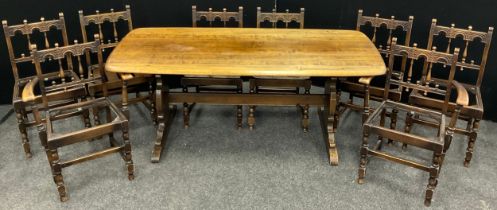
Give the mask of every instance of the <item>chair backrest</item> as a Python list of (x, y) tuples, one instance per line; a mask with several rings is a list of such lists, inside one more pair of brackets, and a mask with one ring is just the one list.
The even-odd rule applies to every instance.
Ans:
[[(56, 31), (60, 33), (62, 37), (63, 45), (68, 46), (68, 40), (63, 12), (59, 14), (59, 19), (53, 20), (46, 20), (42, 17), (39, 22), (28, 23), (28, 21), (24, 19), (23, 24), (13, 25), (9, 26), (7, 21), (3, 19), (2, 23), (7, 45), (10, 60), (15, 81), (17, 81), (21, 78), (23, 74), (20, 74), (20, 63), (32, 63), (32, 57), (30, 53), (30, 47), (37, 40), (43, 40), (43, 48), (49, 48), (54, 46), (57, 41), (57, 38), (48, 36), (49, 32)], [(21, 52), (17, 52), (18, 43), (14, 46), (13, 39), (18, 34), (26, 38), (28, 44), (21, 48)], [(36, 31), (40, 33), (33, 33)]]
[[(433, 94), (444, 96), (445, 101), (443, 109), (443, 113), (447, 113), (447, 109), (452, 87), (452, 82), (454, 78), (459, 52), (459, 48), (455, 48), (453, 54), (450, 54), (436, 51), (436, 49), (430, 50), (417, 48), (415, 43), (415, 47), (410, 47), (396, 44), (397, 40), (394, 36), (392, 40), (392, 44), (389, 50), (390, 57), (389, 55), (388, 65), (389, 69), (393, 69), (396, 56), (397, 57), (402, 57), (408, 59), (408, 67), (400, 74), (402, 74), (401, 78), (405, 78), (404, 75), (407, 74), (407, 79), (397, 80), (391, 80), (392, 76), (392, 71), (388, 71), (385, 87), (384, 100), (388, 99), (388, 93), (391, 85), (397, 85), (406, 90), (407, 93), (410, 90)], [(426, 79), (418, 80), (414, 83), (411, 79), (414, 70), (422, 70), (421, 74), (423, 78), (430, 77), (431, 72), (434, 67), (439, 68), (443, 71), (447, 71), (448, 68), (449, 73), (447, 78), (442, 86), (430, 84)], [(423, 63), (422, 68), (418, 68), (414, 69), (415, 64), (414, 60), (422, 59)], [(420, 65), (415, 65), (419, 67)]]
[[(399, 40), (399, 39), (403, 40), (403, 46), (410, 46), (411, 34), (413, 26), (414, 16), (409, 16), (408, 20), (396, 20), (394, 15), (389, 18), (380, 18), (378, 13), (373, 16), (363, 16), (363, 10), (358, 10), (358, 14), (356, 26), (356, 30), (364, 33), (369, 37), (378, 49), (382, 56), (388, 61), (389, 51), (393, 37), (397, 37), (397, 45)], [(393, 72), (392, 79), (398, 80), (402, 80), (401, 76), (403, 76), (402, 72), (406, 69), (407, 60), (406, 57), (403, 57), (400, 69), (400, 72)], [(360, 30), (368, 28), (371, 30), (371, 34), (367, 34), (366, 30)], [(388, 34), (380, 34), (381, 30), (386, 30)], [(397, 91), (401, 91), (402, 87), (398, 86)], [(403, 32), (393, 33), (399, 30)]]
[(232, 21), (237, 22), (238, 22), (238, 27), (241, 28), (243, 27), (243, 8), (242, 6), (238, 7), (238, 11), (236, 12), (228, 12), (226, 8), (223, 8), (223, 11), (213, 11), (212, 8), (209, 8), (208, 11), (198, 11), (196, 5), (192, 5), (192, 26), (197, 28), (199, 20), (200, 21), (207, 21), (212, 28), (213, 22), (217, 21), (222, 22), (224, 27), (226, 27), (228, 22)]
[[(95, 41), (78, 44), (75, 40), (75, 44), (61, 47), (56, 46), (55, 48), (46, 49), (37, 51), (37, 45), (32, 45), (31, 55), (36, 69), (37, 77), (44, 107), (48, 108), (48, 100), (47, 96), (50, 92), (59, 91), (71, 91), (72, 88), (79, 88), (98, 79), (102, 80), (104, 96), (107, 96), (107, 91), (106, 80), (104, 72), (104, 67), (101, 44), (100, 42), (99, 35), (95, 35)], [(86, 71), (90, 72), (90, 68), (96, 67), (91, 63), (83, 63), (81, 57), (91, 56), (97, 54), (98, 65), (96, 66), (100, 72), (101, 77), (90, 77), (87, 79), (74, 80), (73, 78), (68, 81), (65, 67), (76, 72), (76, 69), (70, 69), (74, 67), (68, 64), (68, 61), (77, 60), (77, 71), (82, 72), (86, 69)], [(59, 72), (58, 77), (60, 77), (60, 81), (52, 81), (52, 84), (46, 84), (47, 79), (43, 68), (50, 65), (42, 65), (42, 63), (48, 63), (54, 61), (58, 63)]]
[[(464, 50), (457, 63), (457, 67), (460, 71), (467, 69), (473, 71), (477, 71), (477, 77), (476, 81), (469, 85), (475, 87), (480, 87), (483, 79), (484, 73), (493, 33), (493, 27), (489, 27), (488, 32), (474, 31), (471, 25), (466, 29), (456, 28), (454, 23), (450, 27), (437, 25), (437, 20), (433, 19), (429, 34), (428, 45), (428, 49), (435, 45), (434, 42), (435, 37), (444, 38), (448, 46), (444, 48), (439, 47), (439, 49), (445, 49), (445, 53), (449, 53), (456, 47), (460, 48)], [(470, 48), (478, 39), (484, 46), (482, 52), (478, 51), (474, 51)], [(462, 46), (455, 41), (459, 38), (462, 38)], [(475, 62), (474, 59), (480, 59), (480, 62)]]
[[(403, 45), (410, 46), (411, 34), (413, 26), (414, 17), (410, 15), (407, 21), (395, 19), (395, 16), (391, 16), (390, 18), (380, 18), (378, 13), (373, 16), (363, 16), (363, 10), (359, 10), (358, 13), (356, 28), (357, 31), (361, 31), (361, 26), (371, 27), (373, 31), (372, 34), (367, 36), (372, 38), (371, 39), (373, 43), (378, 46), (380, 53), (385, 54), (388, 52), (388, 49), (394, 36), (397, 37), (397, 40), (402, 39), (404, 40)], [(378, 32), (382, 27), (388, 31), (388, 37), (379, 37)], [(393, 35), (393, 32), (398, 29), (399, 29), (406, 33), (401, 34), (397, 34)], [(404, 35), (402, 37), (398, 35)]]
[[(88, 42), (92, 35), (87, 33), (87, 28), (92, 25), (96, 25), (103, 49), (110, 48), (114, 48), (123, 37), (119, 37), (119, 32), (124, 28), (124, 31), (128, 32), (133, 30), (130, 5), (125, 6), (125, 11), (120, 11), (116, 12), (112, 8), (109, 13), (101, 13), (97, 9), (96, 14), (90, 15), (85, 16), (82, 10), (79, 11), (79, 18), (80, 22), (81, 30), (83, 34), (83, 41)], [(126, 21), (127, 23), (127, 28), (123, 27), (119, 28), (119, 24), (117, 23), (121, 20)], [(105, 24), (106, 22), (110, 23), (109, 26), (112, 25), (112, 29), (106, 31)]]
[(262, 23), (267, 21), (271, 23), (273, 28), (277, 28), (277, 23), (281, 21), (285, 24), (285, 28), (289, 28), (289, 23), (294, 22), (298, 23), (299, 24), (299, 28), (303, 29), (304, 27), (304, 23), (305, 9), (303, 8), (300, 9), (300, 13), (290, 13), (288, 9), (283, 12), (278, 12), (274, 9), (270, 12), (262, 12), (261, 7), (257, 7), (257, 28), (260, 28)]

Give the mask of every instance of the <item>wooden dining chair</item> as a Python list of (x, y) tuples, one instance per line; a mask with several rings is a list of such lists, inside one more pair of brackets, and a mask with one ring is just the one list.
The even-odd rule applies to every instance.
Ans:
[[(95, 14), (85, 16), (82, 10), (79, 11), (79, 17), (81, 30), (83, 34), (83, 41), (87, 42), (93, 38), (88, 31), (95, 31), (100, 35), (102, 48), (105, 53), (109, 53), (117, 46), (120, 41), (129, 31), (133, 30), (133, 28), (130, 5), (126, 5), (124, 11), (115, 11), (112, 9), (107, 13), (101, 13), (97, 10)], [(156, 122), (155, 112), (154, 91), (154, 77), (150, 75), (134, 74), (118, 74), (106, 71), (105, 71), (107, 79), (107, 87), (110, 95), (121, 95), (121, 108), (129, 119), (128, 104), (143, 103), (149, 110), (153, 121)], [(88, 87), (91, 95), (102, 95), (102, 84), (95, 83)], [(140, 93), (143, 86), (147, 87), (148, 91), (147, 95), (143, 96)], [(128, 98), (129, 92), (135, 92), (135, 98), (130, 99)], [(98, 71), (93, 73), (99, 74)], [(98, 117), (96, 122), (98, 124)]]
[[(466, 128), (456, 128), (455, 132), (469, 137), (464, 163), (464, 167), (468, 167), (473, 156), (475, 144), (479, 128), (479, 124), (483, 117), (484, 110), (481, 92), (481, 86), (483, 79), (493, 32), (493, 27), (489, 28), (488, 32), (476, 31), (470, 26), (466, 29), (456, 28), (454, 23), (450, 27), (437, 25), (437, 20), (433, 19), (429, 34), (428, 47), (437, 46), (437, 49), (450, 53), (457, 47), (464, 49), (463, 53), (458, 57), (456, 77), (464, 79), (463, 85), (470, 95), (470, 102), (469, 106), (463, 107), (461, 111), (460, 119), (467, 122)], [(440, 110), (445, 108), (445, 101), (439, 98), (419, 92), (413, 92), (410, 96), (409, 100), (412, 105)], [(435, 78), (429, 73), (421, 82), (431, 85), (438, 86), (442, 86), (446, 81)], [(449, 112), (453, 112), (456, 107), (455, 101), (451, 100), (449, 104)], [(414, 118), (413, 123), (425, 123), (422, 119)]]
[[(181, 80), (181, 84), (183, 88), (183, 92), (187, 93), (190, 86), (194, 88), (196, 92), (223, 93), (236, 93), (243, 94), (243, 81), (240, 76), (232, 76), (218, 75), (214, 76), (190, 75), (185, 75)], [(198, 11), (196, 5), (192, 5), (192, 27), (204, 26), (211, 27), (215, 26), (222, 27), (229, 27), (230, 23), (238, 26), (236, 27), (243, 28), (243, 7), (238, 7), (238, 12), (228, 12), (226, 8), (221, 11), (213, 11), (211, 7), (206, 11)], [(183, 109), (184, 127), (187, 128), (190, 126), (190, 114), (195, 104), (183, 103)], [(242, 105), (236, 105), (237, 110), (236, 123), (238, 129), (242, 129)]]
[[(27, 158), (31, 158), (32, 156), (27, 129), (38, 124), (33, 120), (31, 107), (27, 104), (36, 103), (41, 103), (41, 99), (35, 90), (37, 82), (32, 57), (30, 53), (30, 45), (36, 43), (42, 48), (50, 48), (55, 47), (56, 43), (61, 43), (61, 46), (68, 46), (68, 40), (65, 23), (64, 14), (59, 12), (59, 18), (54, 20), (46, 20), (43, 16), (39, 22), (28, 23), (25, 19), (22, 24), (14, 25), (9, 25), (6, 20), (2, 20), (3, 29), (6, 41), (11, 66), (14, 79), (13, 98), (12, 102), (16, 114), (18, 126), (24, 151)], [(49, 106), (54, 107), (68, 103), (72, 103), (80, 97), (86, 96), (86, 92), (83, 87), (79, 92), (78, 96), (68, 94), (64, 92), (52, 92), (49, 96), (48, 100), (50, 101)], [(71, 70), (64, 70), (65, 77), (60, 77), (59, 69), (53, 68), (44, 75), (48, 82), (55, 82), (65, 80), (78, 80), (79, 78), (77, 74)], [(83, 116), (87, 126), (90, 126), (90, 119), (86, 112)], [(72, 65), (71, 60), (67, 65)]]
[[(45, 149), (57, 189), (62, 202), (67, 201), (68, 197), (62, 174), (62, 169), (69, 166), (98, 158), (110, 154), (119, 152), (124, 160), (128, 171), (128, 177), (131, 181), (134, 177), (134, 169), (131, 154), (131, 146), (129, 138), (129, 132), (128, 121), (126, 117), (107, 97), (108, 94), (106, 76), (104, 72), (104, 67), (101, 44), (98, 35), (95, 35), (95, 41), (42, 50), (37, 50), (36, 45), (32, 47), (32, 55), (36, 70), (39, 89), (41, 93), (41, 103), (31, 103), (36, 122), (40, 122), (38, 130), (41, 142)], [(65, 63), (70, 60), (77, 60), (76, 66), (79, 71), (99, 71), (99, 74), (94, 74), (90, 77), (75, 81), (70, 81), (53, 84), (46, 83), (44, 71), (48, 63), (56, 61), (61, 69), (65, 68)], [(63, 91), (70, 94), (79, 89), (97, 81), (100, 80), (102, 87), (102, 97), (94, 98), (54, 108), (48, 106), (50, 93), (56, 91)], [(90, 154), (85, 155), (69, 160), (61, 160), (59, 156), (58, 150), (63, 147), (101, 137), (106, 135), (108, 136), (110, 143), (110, 147)], [(106, 122), (89, 128), (72, 128), (69, 132), (66, 123), (55, 123), (62, 117), (72, 116), (72, 113), (81, 111), (82, 110), (105, 110), (106, 118)], [(86, 65), (86, 56), (96, 56), (98, 63), (97, 65)], [(114, 133), (118, 131), (122, 133), (123, 142), (121, 143), (114, 139)], [(42, 112), (44, 113), (46, 119), (43, 124), (41, 120)], [(99, 69), (91, 69), (96, 66)], [(91, 59), (93, 64), (95, 59)]]
[[(364, 183), (366, 172), (366, 166), (368, 162), (368, 157), (373, 156), (408, 166), (425, 171), (429, 173), (429, 180), (425, 197), (425, 205), (430, 206), (434, 191), (438, 183), (438, 179), (446, 152), (450, 145), (460, 111), (464, 107), (468, 105), (468, 94), (464, 87), (453, 79), (456, 69), (457, 58), (459, 55), (459, 49), (455, 49), (453, 54), (404, 46), (396, 44), (396, 38), (393, 38), (392, 44), (389, 50), (389, 56), (387, 76), (385, 86), (383, 101), (379, 106), (369, 117), (363, 125), (363, 139), (360, 154), (360, 160), (358, 174), (358, 183)], [(409, 91), (419, 91), (442, 96), (444, 99), (444, 108), (440, 111), (431, 110), (396, 102), (389, 99), (389, 92), (392, 85), (396, 85), (405, 90), (401, 93), (409, 93)], [(428, 165), (413, 160), (413, 158), (407, 158), (382, 151), (383, 139), (379, 139), (375, 145), (369, 146), (369, 137), (372, 135), (377, 135), (423, 149), (433, 152), (432, 163)], [(407, 59), (410, 67), (405, 70), (404, 75), (411, 75), (415, 70), (424, 76), (433, 69), (447, 72), (448, 76), (444, 84), (447, 89), (418, 82), (414, 82), (413, 78), (398, 80), (392, 80), (394, 63), (398, 58)], [(387, 112), (393, 113), (394, 111), (406, 113), (405, 122), (406, 126), (404, 130), (388, 128), (384, 126), (387, 116)], [(436, 128), (432, 130), (424, 128), (424, 134), (412, 133), (414, 115), (419, 116), (419, 118), (431, 123), (438, 124)], [(457, 90), (457, 97), (455, 109), (451, 114), (448, 124), (444, 115), (448, 113), (448, 102), (451, 96), (452, 87)], [(418, 65), (414, 64), (416, 60), (421, 61), (426, 65)], [(423, 67), (421, 68), (411, 68), (412, 66)]]
[[(410, 43), (414, 17), (410, 16), (407, 20), (397, 20), (394, 15), (389, 18), (380, 18), (378, 13), (374, 16), (363, 16), (363, 10), (359, 10), (357, 19), (356, 30), (361, 31), (367, 35), (379, 50), (384, 59), (388, 60), (389, 54), (388, 54), (392, 38), (396, 37), (399, 43), (403, 43), (404, 46), (409, 46)], [(363, 112), (362, 123), (366, 120), (370, 112), (374, 109), (370, 108), (369, 100), (382, 101), (384, 90), (385, 76), (377, 76), (379, 77), (351, 78), (347, 78), (340, 80), (339, 91), (348, 92), (349, 94), (349, 100), (346, 102), (341, 102), (340, 105), (342, 108), (339, 113), (343, 113), (347, 109)], [(400, 101), (401, 91), (399, 87), (390, 88), (389, 98), (394, 101)], [(393, 79), (399, 80), (402, 75), (398, 69), (394, 70)], [(354, 97), (364, 99), (362, 104), (354, 104)], [(406, 60), (404, 58), (402, 66), (404, 69)], [(391, 122), (395, 124), (396, 120)]]
[[(250, 93), (255, 94), (259, 93), (276, 94), (300, 94), (302, 88), (304, 94), (310, 94), (310, 91), (312, 83), (309, 77), (254, 77), (249, 80)], [(299, 24), (298, 28), (303, 30), (304, 26), (305, 9), (301, 8), (299, 13), (290, 13), (288, 9), (283, 12), (277, 12), (274, 8), (272, 12), (262, 12), (261, 8), (257, 6), (257, 28), (262, 28), (264, 23), (269, 23), (271, 28), (281, 28), (278, 26), (289, 29), (292, 23)], [(301, 109), (302, 113), (301, 123), (304, 132), (307, 132), (309, 127), (309, 105), (303, 104), (296, 105)], [(249, 108), (248, 121), (249, 129), (253, 131), (255, 124), (255, 110), (256, 106), (250, 106)]]

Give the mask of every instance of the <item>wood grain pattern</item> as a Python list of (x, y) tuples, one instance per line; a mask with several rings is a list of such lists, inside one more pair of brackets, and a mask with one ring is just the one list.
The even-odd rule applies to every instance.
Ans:
[(311, 76), (320, 77), (373, 76), (385, 74), (386, 67), (378, 51), (368, 38), (361, 32), (346, 30), (294, 29), (259, 29), (237, 28), (142, 28), (130, 32), (115, 49), (107, 61), (106, 68), (110, 72), (153, 74), (178, 75), (192, 74), (197, 75), (258, 76)]

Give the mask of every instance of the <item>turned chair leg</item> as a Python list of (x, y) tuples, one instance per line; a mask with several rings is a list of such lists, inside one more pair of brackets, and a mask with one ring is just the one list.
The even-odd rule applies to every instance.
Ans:
[(249, 106), (249, 112), (248, 117), (247, 121), (248, 119), (249, 130), (253, 130), (254, 128), (255, 122), (255, 118), (254, 114), (255, 112), (255, 106)]
[(127, 123), (124, 123), (122, 126), (122, 135), (124, 142), (124, 158), (126, 163), (126, 167), (128, 172), (128, 178), (130, 181), (134, 179), (134, 165), (132, 159), (131, 148), (131, 144), (129, 138), (129, 128)]
[(475, 143), (476, 141), (477, 135), (479, 128), (480, 121), (479, 119), (475, 119), (472, 125), (471, 134), (470, 132), (466, 155), (464, 162), (464, 166), (468, 168), (473, 155)]
[[(390, 129), (395, 130), (396, 128), (397, 119), (398, 111), (397, 109), (392, 109), (390, 119), (391, 119), (390, 122)], [(386, 144), (390, 144), (393, 143), (393, 140), (389, 139), (388, 138), (388, 143)]]
[(25, 123), (25, 119), (28, 117), (25, 117), (24, 111), (17, 109), (16, 110), (15, 109), (18, 126), (18, 128), (20, 132), (21, 140), (22, 145), (25, 153), (25, 157), (28, 159), (32, 157), (32, 154), (30, 149), (30, 145), (27, 133), (27, 129)]
[(66, 192), (66, 188), (64, 184), (62, 173), (62, 167), (59, 162), (59, 156), (56, 148), (52, 150), (50, 150), (47, 154), (47, 156), (52, 156), (47, 158), (52, 161), (51, 162), (53, 178), (54, 181), (57, 186), (57, 188), (61, 202), (64, 202), (68, 200), (68, 197)]
[(370, 96), (369, 89), (369, 85), (364, 85), (364, 93), (363, 110), (362, 123), (366, 122), (367, 118), (368, 120), (370, 109), (369, 104)]
[[(414, 114), (412, 112), (408, 112), (406, 115), (405, 128), (404, 127), (405, 133), (410, 133), (412, 129), (413, 123), (413, 118)], [(408, 149), (407, 148), (407, 144), (405, 143), (403, 143), (402, 148), (404, 150)]]
[(303, 111), (302, 120), (302, 127), (304, 132), (308, 132), (309, 130), (309, 106), (307, 103), (305, 106), (304, 104), (302, 111)]
[(244, 106), (240, 105), (235, 106), (237, 107), (237, 127), (238, 129), (242, 129), (243, 117), (243, 107)]
[[(184, 129), (189, 128), (190, 112), (189, 104), (185, 102), (184, 104), (183, 102), (183, 119)], [(188, 87), (184, 86), (183, 89), (183, 93), (188, 93)]]
[(360, 152), (360, 160), (359, 164), (358, 177), (357, 181), (359, 184), (363, 184), (364, 182), (365, 177), (366, 173), (366, 168), (368, 151), (368, 147), (369, 131), (365, 130), (363, 133), (363, 137), (362, 144)]
[(433, 158), (432, 168), (430, 172), (429, 182), (428, 183), (425, 198), (425, 203), (424, 201), (425, 206), (430, 206), (433, 196), (436, 187), (438, 183), (438, 179), (440, 166), (440, 162), (442, 154), (439, 152), (435, 152)]
[(88, 109), (85, 109), (83, 112), (83, 117), (86, 129), (87, 128), (91, 128), (90, 113)]
[[(256, 106), (249, 106), (249, 113), (247, 119), (247, 123), (249, 126), (249, 130), (254, 130), (255, 120), (255, 112)], [(250, 94), (256, 94), (257, 92), (256, 83), (255, 85), (255, 80), (251, 79), (249, 82), (250, 86)]]
[[(382, 109), (380, 120), (379, 126), (380, 125), (382, 127), (384, 127), (385, 123), (386, 113), (386, 109)], [(379, 142), (383, 142), (383, 137), (380, 135), (378, 135), (378, 140)]]

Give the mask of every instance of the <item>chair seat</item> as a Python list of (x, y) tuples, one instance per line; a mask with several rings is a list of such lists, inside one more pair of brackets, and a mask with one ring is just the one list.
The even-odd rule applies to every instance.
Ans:
[[(120, 130), (122, 125), (128, 121), (123, 112), (107, 98), (99, 98), (82, 102), (54, 108), (47, 111), (47, 122), (47, 143), (49, 148), (55, 148), (76, 143), (87, 140), (90, 140), (113, 132), (116, 130)], [(63, 133), (53, 128), (53, 123), (56, 118), (61, 115), (79, 112), (83, 110), (90, 110), (94, 108), (100, 108), (98, 109), (108, 108), (112, 114), (112, 120), (108, 122), (88, 128), (74, 128), (74, 130)]]
[[(444, 136), (446, 124), (445, 123), (445, 117), (442, 113), (431, 110), (421, 108), (387, 100), (381, 103), (375, 111), (369, 117), (364, 124), (364, 129), (367, 129), (370, 133), (375, 133), (389, 139), (425, 149), (434, 150), (442, 149), (444, 145)], [(403, 127), (401, 130), (389, 128), (389, 127), (380, 125), (381, 117), (383, 109), (391, 113), (392, 108), (402, 112), (415, 114), (425, 120), (433, 122), (438, 122), (438, 133), (443, 135), (423, 136), (404, 132)]]
[[(481, 93), (480, 88), (466, 88), (470, 96), (470, 104), (461, 108), (461, 113), (460, 118), (468, 117), (473, 117), (478, 119), (482, 119), (484, 111)], [(444, 100), (424, 95), (424, 94), (417, 91), (413, 91), (409, 97), (409, 103), (417, 106), (432, 109), (441, 110), (444, 105)], [(449, 101), (448, 108), (448, 112), (452, 113), (455, 109), (456, 105), (455, 101)]]

